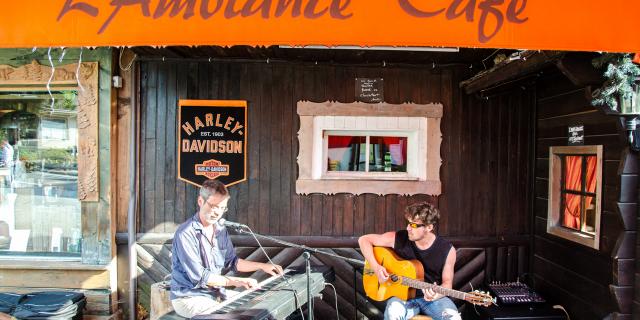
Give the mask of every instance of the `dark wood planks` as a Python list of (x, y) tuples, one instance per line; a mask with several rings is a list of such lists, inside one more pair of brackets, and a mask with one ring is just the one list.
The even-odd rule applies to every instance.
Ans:
[[(604, 317), (610, 313), (616, 312), (629, 315), (630, 308), (621, 309), (620, 305), (631, 306), (631, 295), (620, 295), (621, 302), (615, 300), (610, 289), (620, 278), (627, 287), (617, 287), (619, 292), (628, 292), (632, 270), (627, 266), (629, 261), (616, 262), (615, 247), (627, 259), (635, 250), (633, 240), (626, 244), (620, 238), (624, 231), (618, 211), (618, 202), (633, 201), (634, 206), (637, 196), (637, 186), (633, 184), (633, 196), (622, 200), (620, 186), (624, 179), (617, 171), (621, 158), (625, 152), (626, 145), (621, 141), (616, 118), (607, 116), (591, 106), (587, 96), (588, 88), (574, 86), (569, 80), (558, 74), (549, 74), (541, 79), (537, 86), (537, 137), (535, 154), (536, 164), (534, 215), (535, 215), (533, 258), (533, 272), (536, 278), (536, 289), (563, 305), (573, 317), (580, 318)], [(567, 126), (584, 124), (585, 145), (600, 144), (604, 146), (602, 209), (600, 247), (598, 251), (546, 234), (548, 195), (548, 160), (549, 146), (567, 146)]]
[[(466, 69), (338, 66), (291, 63), (213, 62), (141, 62), (142, 129), (141, 184), (142, 191), (140, 232), (173, 232), (176, 226), (196, 212), (196, 187), (176, 179), (176, 107), (178, 99), (246, 99), (248, 103), (248, 180), (230, 188), (232, 199), (228, 219), (248, 224), (260, 233), (288, 236), (331, 236), (346, 237), (405, 228), (403, 212), (407, 205), (421, 201), (428, 201), (440, 207), (443, 214), (438, 230), (441, 234), (449, 236), (494, 236), (501, 233), (520, 234), (529, 228), (526, 216), (527, 190), (528, 154), (521, 151), (530, 144), (526, 118), (529, 114), (526, 93), (489, 102), (462, 95), (457, 83), (469, 75)], [(299, 121), (295, 109), (298, 100), (354, 102), (354, 82), (355, 77), (383, 77), (385, 87), (385, 100), (392, 103), (413, 102), (419, 103), (442, 102), (445, 110), (441, 125), (443, 133), (441, 177), (444, 191), (441, 197), (367, 194), (295, 195)], [(486, 192), (497, 185), (504, 185), (496, 192)]]

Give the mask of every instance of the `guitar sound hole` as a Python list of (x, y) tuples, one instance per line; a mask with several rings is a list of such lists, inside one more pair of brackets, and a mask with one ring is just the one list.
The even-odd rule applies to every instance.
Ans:
[(399, 278), (395, 275), (391, 275), (390, 277), (393, 282), (396, 282), (398, 279)]

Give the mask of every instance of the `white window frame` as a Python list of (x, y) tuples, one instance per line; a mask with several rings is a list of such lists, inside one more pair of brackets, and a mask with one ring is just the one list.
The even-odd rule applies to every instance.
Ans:
[[(440, 127), (442, 112), (442, 104), (430, 104), (426, 105), (408, 104), (395, 105), (382, 103), (378, 104), (355, 103), (347, 104), (332, 102), (319, 103), (305, 102), (298, 102), (298, 113), (300, 117), (298, 168), (298, 178), (296, 182), (296, 190), (297, 194), (322, 193), (328, 194), (343, 193), (360, 194), (364, 193), (387, 194), (421, 194), (438, 195), (442, 192), (439, 171), (441, 163), (440, 146), (442, 138)], [(336, 135), (401, 136), (408, 137), (407, 162), (407, 173), (391, 172), (327, 172), (327, 132)]]
[[(591, 145), (589, 146), (558, 146), (550, 147), (549, 154), (549, 181), (547, 223), (547, 233), (590, 247), (594, 249), (599, 249), (601, 213), (602, 193), (602, 187), (603, 145)], [(562, 216), (560, 205), (561, 205), (562, 155), (575, 155), (580, 155), (591, 154), (596, 156), (597, 160), (596, 165), (596, 176), (595, 225), (595, 231), (593, 235), (568, 228), (562, 226), (561, 220)]]

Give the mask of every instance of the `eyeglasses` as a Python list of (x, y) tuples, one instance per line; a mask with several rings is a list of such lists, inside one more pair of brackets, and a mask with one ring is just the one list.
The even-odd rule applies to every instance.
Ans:
[(209, 206), (210, 209), (220, 211), (224, 213), (225, 212), (228, 210), (228, 207), (219, 206), (217, 205), (212, 205), (211, 203), (207, 202), (205, 202), (207, 206)]
[(420, 224), (408, 221), (407, 224), (409, 226), (414, 229), (421, 227), (427, 226), (424, 224)]

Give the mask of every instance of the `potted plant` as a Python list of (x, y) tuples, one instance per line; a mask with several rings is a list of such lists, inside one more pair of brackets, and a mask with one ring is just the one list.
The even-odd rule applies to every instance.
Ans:
[(606, 54), (601, 57), (593, 60), (595, 67), (607, 67), (604, 73), (605, 81), (599, 89), (593, 91), (592, 96), (592, 105), (596, 106), (600, 105), (604, 107), (606, 113), (624, 118), (624, 127), (628, 134), (628, 141), (632, 150), (636, 151), (640, 151), (640, 143), (639, 134), (636, 129), (640, 112), (640, 67), (632, 61), (631, 55), (625, 54)]
[(596, 106), (600, 105), (610, 109), (611, 113), (623, 115), (633, 113), (637, 115), (637, 111), (640, 106), (640, 101), (638, 101), (640, 86), (639, 78), (640, 76), (640, 67), (633, 62), (631, 55), (627, 54), (615, 54), (607, 53), (593, 61), (594, 66), (598, 68), (606, 67), (604, 74), (606, 80), (600, 88), (593, 91), (592, 98), (592, 105)]

